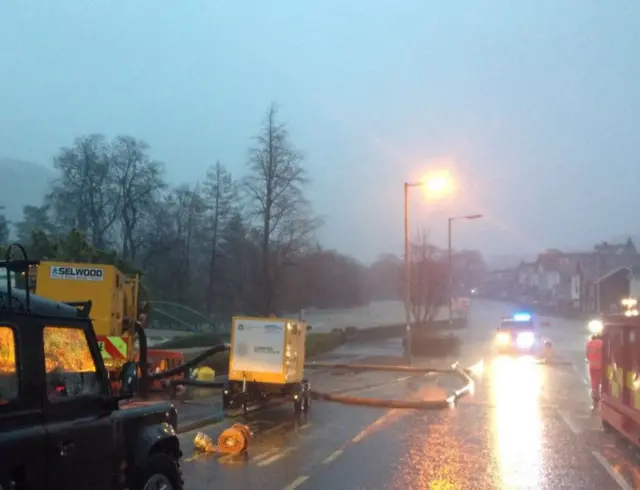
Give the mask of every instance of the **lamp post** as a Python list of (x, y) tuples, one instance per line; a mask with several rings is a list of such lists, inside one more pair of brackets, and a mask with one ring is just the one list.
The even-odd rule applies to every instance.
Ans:
[(454, 221), (465, 220), (475, 220), (483, 217), (482, 213), (473, 215), (457, 216), (448, 218), (448, 289), (448, 315), (449, 323), (452, 324), (453, 318), (453, 307), (452, 303), (453, 299), (453, 268), (452, 245), (452, 224)]
[(429, 195), (435, 195), (447, 193), (452, 189), (451, 177), (447, 173), (429, 176), (418, 182), (405, 182), (404, 185), (404, 287), (404, 301), (405, 313), (406, 335), (406, 344), (408, 364), (411, 365), (412, 340), (411, 321), (411, 270), (410, 255), (411, 251), (410, 240), (409, 192), (410, 187), (423, 187)]
[(421, 186), (421, 183), (411, 183), (405, 182), (404, 185), (404, 280), (405, 284), (404, 291), (405, 320), (406, 328), (406, 345), (408, 364), (411, 365), (412, 340), (411, 329), (411, 275), (410, 252), (410, 238), (409, 205), (409, 188)]

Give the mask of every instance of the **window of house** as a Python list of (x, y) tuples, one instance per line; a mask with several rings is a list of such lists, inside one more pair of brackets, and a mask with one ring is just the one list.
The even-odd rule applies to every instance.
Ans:
[(19, 385), (18, 381), (16, 357), (16, 346), (14, 330), (7, 326), (0, 326), (0, 406), (5, 405), (18, 398), (18, 391)]
[(69, 327), (45, 327), (43, 334), (47, 390), (49, 401), (62, 401), (72, 398), (99, 394), (101, 390), (98, 379), (96, 366), (89, 347), (85, 332), (81, 329)]

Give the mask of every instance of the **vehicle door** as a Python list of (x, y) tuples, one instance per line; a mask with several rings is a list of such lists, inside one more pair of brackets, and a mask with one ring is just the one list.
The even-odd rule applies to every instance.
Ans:
[(28, 383), (31, 366), (22, 362), (31, 355), (23, 347), (26, 343), (20, 341), (19, 332), (15, 325), (2, 322), (0, 328), (0, 488), (5, 489), (16, 488), (30, 490), (37, 490), (47, 488), (45, 480), (46, 460), (45, 454), (46, 442), (46, 434), (43, 422), (42, 409), (37, 391)]
[(115, 488), (120, 463), (117, 459), (115, 447), (116, 428), (112, 424), (112, 410), (109, 406), (110, 397), (103, 371), (98, 369), (100, 352), (96, 345), (89, 342), (86, 328), (62, 325), (46, 325), (42, 331), (46, 372), (46, 388), (47, 396), (44, 407), (46, 428), (48, 433), (49, 476), (51, 484), (62, 489), (105, 490)]

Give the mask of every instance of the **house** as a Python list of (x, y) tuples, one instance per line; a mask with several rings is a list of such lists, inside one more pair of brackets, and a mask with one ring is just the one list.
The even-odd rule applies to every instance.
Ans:
[[(585, 253), (571, 254), (580, 262), (581, 270), (580, 307), (582, 311), (589, 312), (606, 311), (605, 306), (628, 287), (619, 284), (627, 282), (621, 269), (626, 269), (628, 273), (640, 265), (640, 255), (633, 242), (630, 238), (625, 244), (610, 244), (606, 242), (594, 246), (594, 251)], [(609, 288), (609, 292), (604, 291)]]
[(538, 283), (537, 266), (536, 262), (526, 262), (522, 261), (518, 266), (516, 270), (517, 294), (522, 300), (527, 301), (536, 296), (538, 289)]
[(575, 259), (569, 255), (565, 254), (558, 250), (551, 250), (539, 255), (536, 264), (536, 272), (538, 284), (538, 292), (539, 300), (549, 305), (557, 306), (561, 305), (566, 307), (573, 304), (574, 300), (573, 295), (575, 284), (579, 282), (579, 274), (580, 270)]
[(630, 268), (630, 278), (629, 297), (635, 298), (640, 300), (640, 266), (637, 265)]
[(596, 282), (596, 311), (599, 307), (600, 311), (611, 313), (620, 311), (621, 303), (624, 298), (632, 297), (640, 300), (640, 266), (635, 265), (616, 268), (601, 277)]
[(508, 268), (504, 269), (494, 270), (488, 273), (485, 280), (480, 287), (481, 295), (496, 299), (514, 299), (514, 293), (517, 277), (517, 268)]
[(607, 313), (615, 313), (620, 311), (621, 300), (630, 296), (632, 287), (632, 282), (636, 282), (633, 277), (635, 267), (621, 267), (613, 270), (599, 278), (596, 284), (597, 306), (597, 310)]
[(571, 275), (570, 284), (570, 295), (571, 305), (574, 310), (583, 310), (583, 306), (582, 301), (584, 297), (583, 291), (584, 285), (584, 272), (583, 267), (580, 261), (576, 259), (573, 259), (574, 265)]

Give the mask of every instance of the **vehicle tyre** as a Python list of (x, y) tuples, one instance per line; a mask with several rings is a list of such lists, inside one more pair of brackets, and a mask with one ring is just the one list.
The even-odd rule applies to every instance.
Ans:
[(184, 490), (184, 485), (178, 460), (166, 453), (152, 454), (148, 459), (145, 465), (141, 470), (132, 487), (133, 490)]
[(249, 410), (248, 403), (247, 401), (243, 401), (242, 406), (242, 415), (244, 419), (247, 419), (249, 415)]

